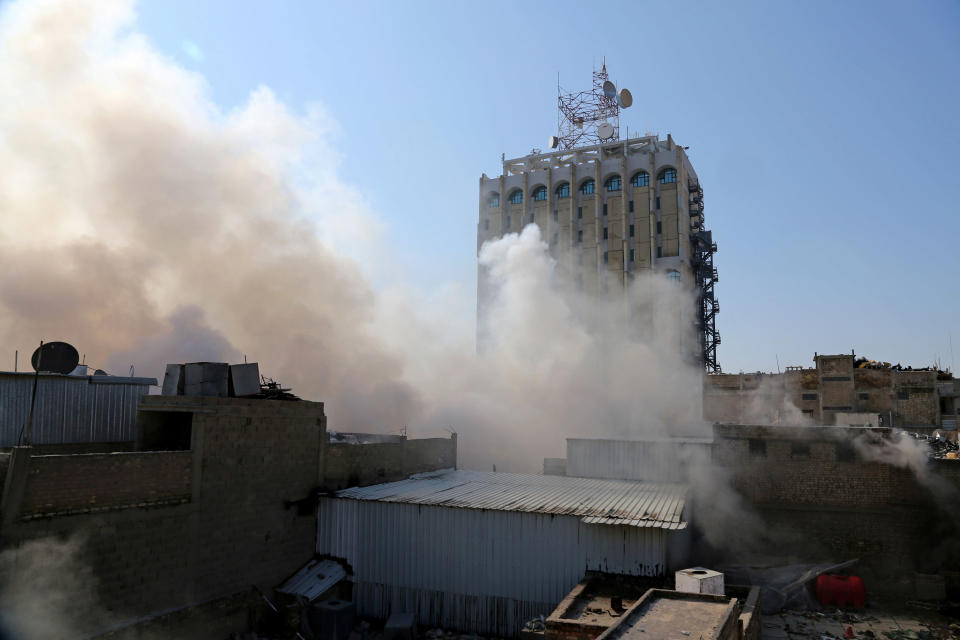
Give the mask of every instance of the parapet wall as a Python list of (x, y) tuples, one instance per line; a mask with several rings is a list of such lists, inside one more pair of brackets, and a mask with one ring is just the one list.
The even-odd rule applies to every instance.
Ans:
[(404, 479), (413, 474), (456, 467), (456, 434), (449, 438), (428, 438), (386, 443), (353, 444), (343, 443), (326, 443), (324, 488), (331, 491), (353, 486), (365, 486)]
[(30, 458), (28, 478), (17, 517), (23, 518), (92, 512), (119, 508), (152, 506), (188, 502), (191, 495), (191, 451), (38, 456)]

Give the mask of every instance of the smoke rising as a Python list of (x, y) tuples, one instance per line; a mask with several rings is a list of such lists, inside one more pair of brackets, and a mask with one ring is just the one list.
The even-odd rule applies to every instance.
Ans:
[(106, 624), (107, 618), (95, 599), (97, 580), (89, 566), (81, 560), (84, 541), (83, 536), (76, 536), (68, 540), (49, 538), (26, 542), (17, 547), (12, 547), (0, 552), (0, 612), (2, 616), (0, 633), (7, 630), (13, 638), (28, 640), (57, 640), (76, 636), (76, 629), (86, 626), (96, 627)]
[[(5, 7), (0, 24), (0, 196), (0, 340), (26, 352), (41, 339), (67, 339), (87, 355), (87, 362), (118, 374), (161, 376), (166, 362), (249, 359), (303, 397), (326, 401), (331, 429), (388, 432), (408, 425), (414, 435), (458, 430), (466, 467), (537, 470), (544, 455), (562, 454), (565, 435), (665, 434), (672, 423), (695, 427), (699, 420), (699, 372), (677, 356), (692, 323), (679, 315), (686, 293), (658, 277), (641, 278), (632, 285), (634, 297), (651, 305), (654, 331), (629, 338), (623, 304), (589, 298), (564, 288), (535, 226), (482, 247), (480, 261), (494, 278), (496, 297), (488, 316), (495, 346), (478, 357), (474, 347), (473, 321), (463, 300), (406, 286), (374, 289), (356, 257), (386, 251), (376, 243), (382, 228), (358, 191), (337, 177), (338, 155), (329, 142), (333, 124), (318, 105), (296, 114), (264, 86), (254, 90), (244, 105), (226, 113), (211, 101), (205, 79), (164, 57), (137, 30), (129, 2), (19, 2)], [(473, 224), (473, 205), (464, 202), (464, 224)]]

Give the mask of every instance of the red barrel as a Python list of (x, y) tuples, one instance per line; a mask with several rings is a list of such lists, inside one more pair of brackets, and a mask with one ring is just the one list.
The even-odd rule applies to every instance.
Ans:
[(822, 606), (851, 607), (859, 609), (864, 608), (866, 595), (862, 579), (860, 577), (851, 575), (821, 574), (816, 581), (816, 595)]

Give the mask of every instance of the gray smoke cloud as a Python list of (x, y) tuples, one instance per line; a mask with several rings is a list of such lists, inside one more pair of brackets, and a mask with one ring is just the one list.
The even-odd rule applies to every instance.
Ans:
[(318, 105), (296, 114), (264, 86), (254, 90), (244, 105), (226, 113), (211, 101), (205, 79), (161, 54), (135, 28), (134, 12), (127, 1), (97, 2), (20, 1), (5, 7), (0, 22), (0, 199), (0, 340), (27, 353), (41, 339), (63, 339), (77, 345), (91, 363), (116, 373), (161, 376), (166, 362), (249, 359), (306, 398), (326, 401), (331, 429), (390, 432), (407, 425), (413, 434), (461, 433), (461, 461), (474, 468), (539, 469), (543, 455), (563, 455), (563, 438), (570, 435), (619, 436), (705, 430), (699, 419), (700, 373), (677, 355), (693, 323), (678, 319), (690, 293), (658, 277), (638, 278), (630, 295), (653, 309), (650, 331), (638, 337), (627, 331), (623, 305), (613, 299), (594, 300), (564, 288), (536, 226), (485, 245), (479, 259), (495, 278), (497, 295), (489, 312), (495, 347), (476, 355), (468, 291), (460, 297), (403, 286), (373, 287), (363, 265), (387, 251), (377, 240), (383, 229), (358, 190), (337, 176), (338, 154), (330, 142), (334, 124)]

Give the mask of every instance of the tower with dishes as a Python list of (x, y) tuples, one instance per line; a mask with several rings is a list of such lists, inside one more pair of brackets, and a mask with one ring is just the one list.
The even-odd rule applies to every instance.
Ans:
[[(621, 135), (620, 113), (634, 104), (630, 91), (611, 82), (605, 64), (594, 73), (590, 90), (566, 93), (558, 84), (558, 119), (556, 135), (550, 136), (546, 153), (534, 148), (527, 156), (502, 160), (502, 175), (492, 178), (484, 174), (479, 182), (478, 250), (484, 242), (521, 231), (527, 224), (537, 225), (560, 271), (571, 285), (591, 295), (626, 297), (630, 327), (643, 328), (654, 314), (649, 300), (635, 306), (628, 303), (636, 281), (646, 276), (660, 276), (688, 293), (692, 301), (667, 321), (675, 324), (680, 355), (700, 362), (707, 372), (720, 372), (716, 349), (720, 341), (715, 321), (719, 306), (713, 290), (718, 276), (712, 260), (717, 247), (704, 224), (703, 190), (684, 148), (669, 135)], [(481, 266), (478, 275), (478, 345), (482, 350), (487, 334), (483, 315), (490, 296), (490, 283)]]

